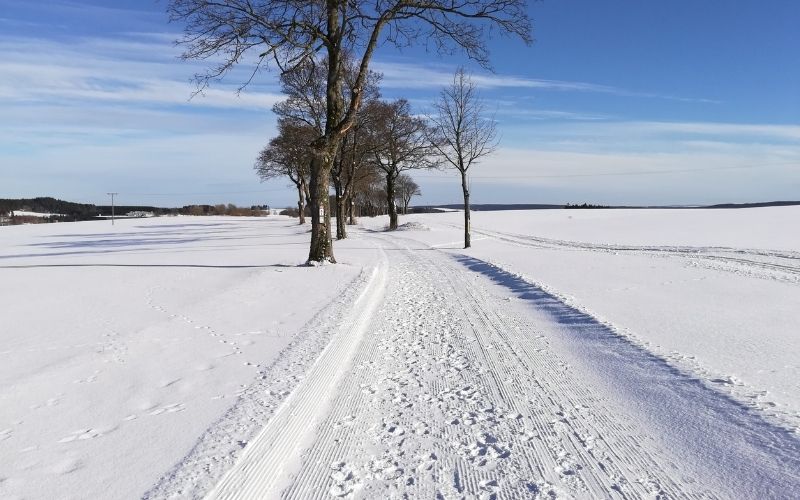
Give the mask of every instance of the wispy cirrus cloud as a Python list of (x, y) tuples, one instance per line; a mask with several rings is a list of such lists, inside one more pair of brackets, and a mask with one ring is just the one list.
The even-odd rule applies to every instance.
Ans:
[(750, 124), (707, 122), (662, 122), (652, 121), (640, 122), (627, 122), (625, 126), (645, 132), (667, 134), (687, 134), (711, 136), (723, 136), (739, 138), (744, 137), (752, 137), (771, 138), (777, 140), (800, 140), (800, 125), (788, 124)]
[(218, 84), (192, 99), (195, 88), (188, 77), (198, 70), (198, 66), (177, 60), (178, 52), (167, 40), (168, 35), (134, 34), (124, 39), (78, 38), (66, 44), (52, 40), (24, 38), (0, 38), (0, 52), (7, 54), (0, 62), (0, 97), (7, 102), (27, 102), (61, 104), (73, 102), (92, 102), (129, 103), (133, 105), (174, 105), (217, 108), (268, 109), (283, 97), (276, 91), (272, 77), (267, 85), (256, 85), (244, 92), (236, 93), (233, 84)]
[[(697, 97), (688, 97), (640, 91), (589, 82), (528, 78), (511, 75), (489, 74), (475, 74), (470, 77), (480, 87), (486, 89), (525, 89), (570, 92), (598, 93), (641, 98), (662, 99), (689, 102), (715, 104), (721, 102), (713, 99)], [(406, 88), (425, 89), (445, 86), (451, 84), (455, 67), (439, 65), (427, 65), (393, 62), (377, 61), (374, 65), (375, 70), (383, 74), (382, 85), (389, 88)]]

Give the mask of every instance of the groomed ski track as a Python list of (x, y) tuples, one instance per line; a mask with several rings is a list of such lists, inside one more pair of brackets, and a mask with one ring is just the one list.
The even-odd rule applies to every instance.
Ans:
[[(756, 413), (681, 373), (662, 360), (620, 338), (601, 323), (518, 278), (475, 258), (440, 251), (400, 237), (362, 234), (356, 236), (381, 249), (379, 263), (341, 326), (306, 374), (207, 497), (223, 499), (276, 498), (789, 498), (800, 488), (800, 441), (792, 433), (763, 421)], [(522, 298), (510, 306), (509, 297)]]

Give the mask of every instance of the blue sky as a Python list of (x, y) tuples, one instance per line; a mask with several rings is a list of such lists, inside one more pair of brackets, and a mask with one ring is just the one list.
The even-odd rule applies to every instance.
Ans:
[[(800, 199), (800, 3), (789, 0), (750, 1), (722, 0), (656, 2), (636, 0), (548, 0), (529, 3), (536, 41), (531, 48), (510, 39), (492, 39), (493, 74), (457, 55), (442, 57), (419, 46), (401, 51), (386, 46), (377, 53), (374, 68), (384, 74), (383, 93), (386, 98), (407, 97), (422, 114), (458, 64), (467, 64), (497, 120), (502, 141), (499, 152), (474, 168), (472, 179), (474, 203), (535, 203), (680, 204)], [(77, 201), (106, 204), (108, 191), (120, 192), (119, 203), (170, 206), (192, 203), (219, 203), (292, 205), (294, 192), (283, 182), (259, 183), (251, 168), (256, 154), (275, 132), (271, 105), (281, 98), (272, 73), (264, 73), (240, 96), (234, 91), (246, 76), (243, 68), (192, 101), (190, 77), (204, 65), (177, 60), (180, 50), (173, 45), (181, 26), (168, 24), (164, 2), (83, 0), (47, 2), (0, 0), (0, 193), (0, 197), (52, 196)], [(423, 192), (418, 205), (459, 202), (460, 188), (455, 172), (415, 172)]]

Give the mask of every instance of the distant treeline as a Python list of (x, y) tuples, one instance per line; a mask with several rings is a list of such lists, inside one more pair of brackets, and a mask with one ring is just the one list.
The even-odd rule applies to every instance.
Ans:
[(68, 221), (85, 220), (90, 220), (98, 215), (98, 209), (95, 205), (75, 203), (56, 199), (51, 197), (39, 197), (28, 199), (0, 199), (0, 214), (5, 214), (14, 211), (25, 211), (43, 213), (61, 214), (58, 220)]
[[(38, 197), (27, 199), (0, 199), (0, 225), (15, 224), (82, 221), (95, 219), (101, 216), (109, 216), (113, 213), (111, 205), (80, 204), (61, 200), (50, 197)], [(265, 205), (246, 208), (237, 206), (233, 204), (218, 204), (216, 205), (189, 205), (178, 208), (169, 208), (149, 206), (138, 206), (116, 205), (113, 209), (115, 215), (122, 217), (131, 212), (144, 213), (151, 213), (155, 216), (170, 215), (221, 215), (244, 216), (264, 216), (270, 208)], [(22, 216), (10, 216), (13, 211), (33, 212), (43, 214), (55, 214), (50, 217)]]
[(602, 205), (598, 205), (585, 203), (581, 204), (572, 204), (568, 203), (563, 207), (566, 209), (604, 209), (611, 208), (610, 206)]
[(733, 203), (722, 204), (712, 205), (705, 208), (754, 208), (763, 207), (786, 206), (800, 205), (800, 201), (772, 201), (770, 202), (744, 203), (739, 204)]
[(187, 215), (207, 215), (250, 216), (264, 216), (268, 214), (269, 210), (269, 206), (265, 205), (259, 206), (252, 206), (248, 208), (242, 207), (238, 207), (233, 204), (219, 204), (215, 205), (189, 205), (185, 206), (180, 209), (171, 209), (178, 214)]

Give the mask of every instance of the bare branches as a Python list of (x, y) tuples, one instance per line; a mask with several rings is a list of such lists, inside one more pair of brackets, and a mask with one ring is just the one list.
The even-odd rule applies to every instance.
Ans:
[[(310, 181), (312, 220), (310, 261), (333, 260), (328, 203), (328, 178), (342, 139), (354, 125), (367, 91), (370, 63), (377, 47), (384, 42), (402, 46), (418, 43), (433, 43), (439, 51), (463, 50), (469, 57), (488, 68), (490, 59), (485, 41), (494, 32), (519, 38), (526, 43), (532, 42), (526, 0), (169, 0), (168, 12), (171, 21), (183, 24), (184, 34), (178, 43), (184, 47), (183, 58), (206, 60), (212, 64), (205, 73), (196, 75), (199, 93), (212, 81), (222, 78), (243, 61), (253, 65), (253, 70), (239, 89), (246, 87), (261, 68), (274, 63), (284, 74), (313, 63), (320, 58), (328, 61), (325, 79), (325, 123), (315, 117), (305, 115), (303, 122), (316, 128), (318, 135), (314, 142)], [(357, 72), (345, 90), (345, 67), (348, 54), (352, 56)], [(246, 59), (253, 52), (254, 58)]]
[(281, 74), (280, 80), (283, 93), (287, 96), (287, 99), (278, 103), (273, 107), (273, 111), (281, 118), (302, 122), (317, 132), (317, 138), (324, 133), (326, 119), (326, 101), (325, 88), (327, 61), (323, 61), (323, 64), (317, 64), (311, 58)]
[(303, 62), (322, 44), (329, 43), (321, 24), (324, 19), (324, 4), (317, 0), (306, 1), (224, 0), (171, 0), (168, 7), (170, 21), (183, 23), (184, 36), (177, 42), (184, 47), (183, 59), (218, 59), (206, 72), (195, 76), (199, 89), (205, 88), (211, 81), (221, 78), (242, 61), (246, 53), (257, 48), (256, 69), (267, 60), (272, 60), (282, 71)]
[(307, 183), (312, 155), (308, 145), (316, 138), (316, 130), (304, 124), (281, 118), (278, 123), (279, 135), (269, 141), (269, 145), (260, 152), (254, 167), (259, 177), (263, 180), (267, 180), (282, 177), (287, 177), (297, 186)]
[(463, 174), (483, 157), (495, 152), (498, 144), (495, 121), (488, 117), (475, 85), (462, 67), (454, 75), (453, 83), (442, 91), (438, 100), (434, 103), (435, 115), (430, 118), (432, 125), (431, 143), (443, 160)]
[(408, 101), (401, 99), (393, 102), (378, 101), (371, 103), (369, 113), (374, 121), (371, 140), (374, 146), (373, 152), (376, 167), (395, 178), (405, 171), (411, 169), (432, 168), (436, 166), (436, 162), (433, 156), (434, 151), (428, 139), (429, 133), (427, 123), (423, 119), (412, 116)]
[(463, 68), (459, 68), (454, 75), (453, 83), (441, 91), (439, 99), (433, 104), (437, 114), (431, 118), (433, 132), (429, 137), (434, 148), (445, 162), (460, 172), (464, 203), (465, 230), (464, 248), (471, 247), (470, 223), (469, 186), (467, 175), (471, 166), (496, 150), (498, 144), (495, 121), (484, 116), (485, 110), (475, 86)]
[(427, 123), (422, 119), (411, 115), (409, 103), (404, 99), (391, 102), (377, 101), (371, 104), (369, 113), (374, 116), (371, 141), (374, 146), (374, 166), (385, 175), (386, 190), (390, 221), (389, 227), (392, 231), (398, 227), (396, 201), (396, 182), (401, 173), (408, 170), (435, 167), (437, 163), (430, 143)]
[(419, 186), (408, 174), (401, 174), (398, 178), (396, 184), (396, 198), (402, 203), (403, 209), (403, 214), (407, 214), (410, 203), (413, 196), (417, 196), (422, 194)]
[[(242, 0), (170, 0), (167, 10), (171, 21), (183, 24), (184, 35), (177, 43), (184, 47), (183, 59), (213, 60), (206, 73), (195, 75), (200, 89), (230, 72), (251, 51), (255, 52), (254, 71), (242, 87), (246, 86), (261, 66), (271, 61), (283, 72), (304, 63), (322, 49), (329, 53), (341, 51), (359, 54), (359, 79), (355, 82), (353, 100), (360, 103), (360, 93), (373, 51), (383, 41), (400, 46), (412, 45), (421, 40), (435, 45), (437, 50), (449, 52), (456, 48), (461, 49), (471, 58), (488, 67), (489, 57), (485, 41), (493, 33), (517, 37), (525, 43), (531, 43), (531, 23), (527, 13), (527, 0)], [(351, 115), (344, 113), (345, 122)]]

